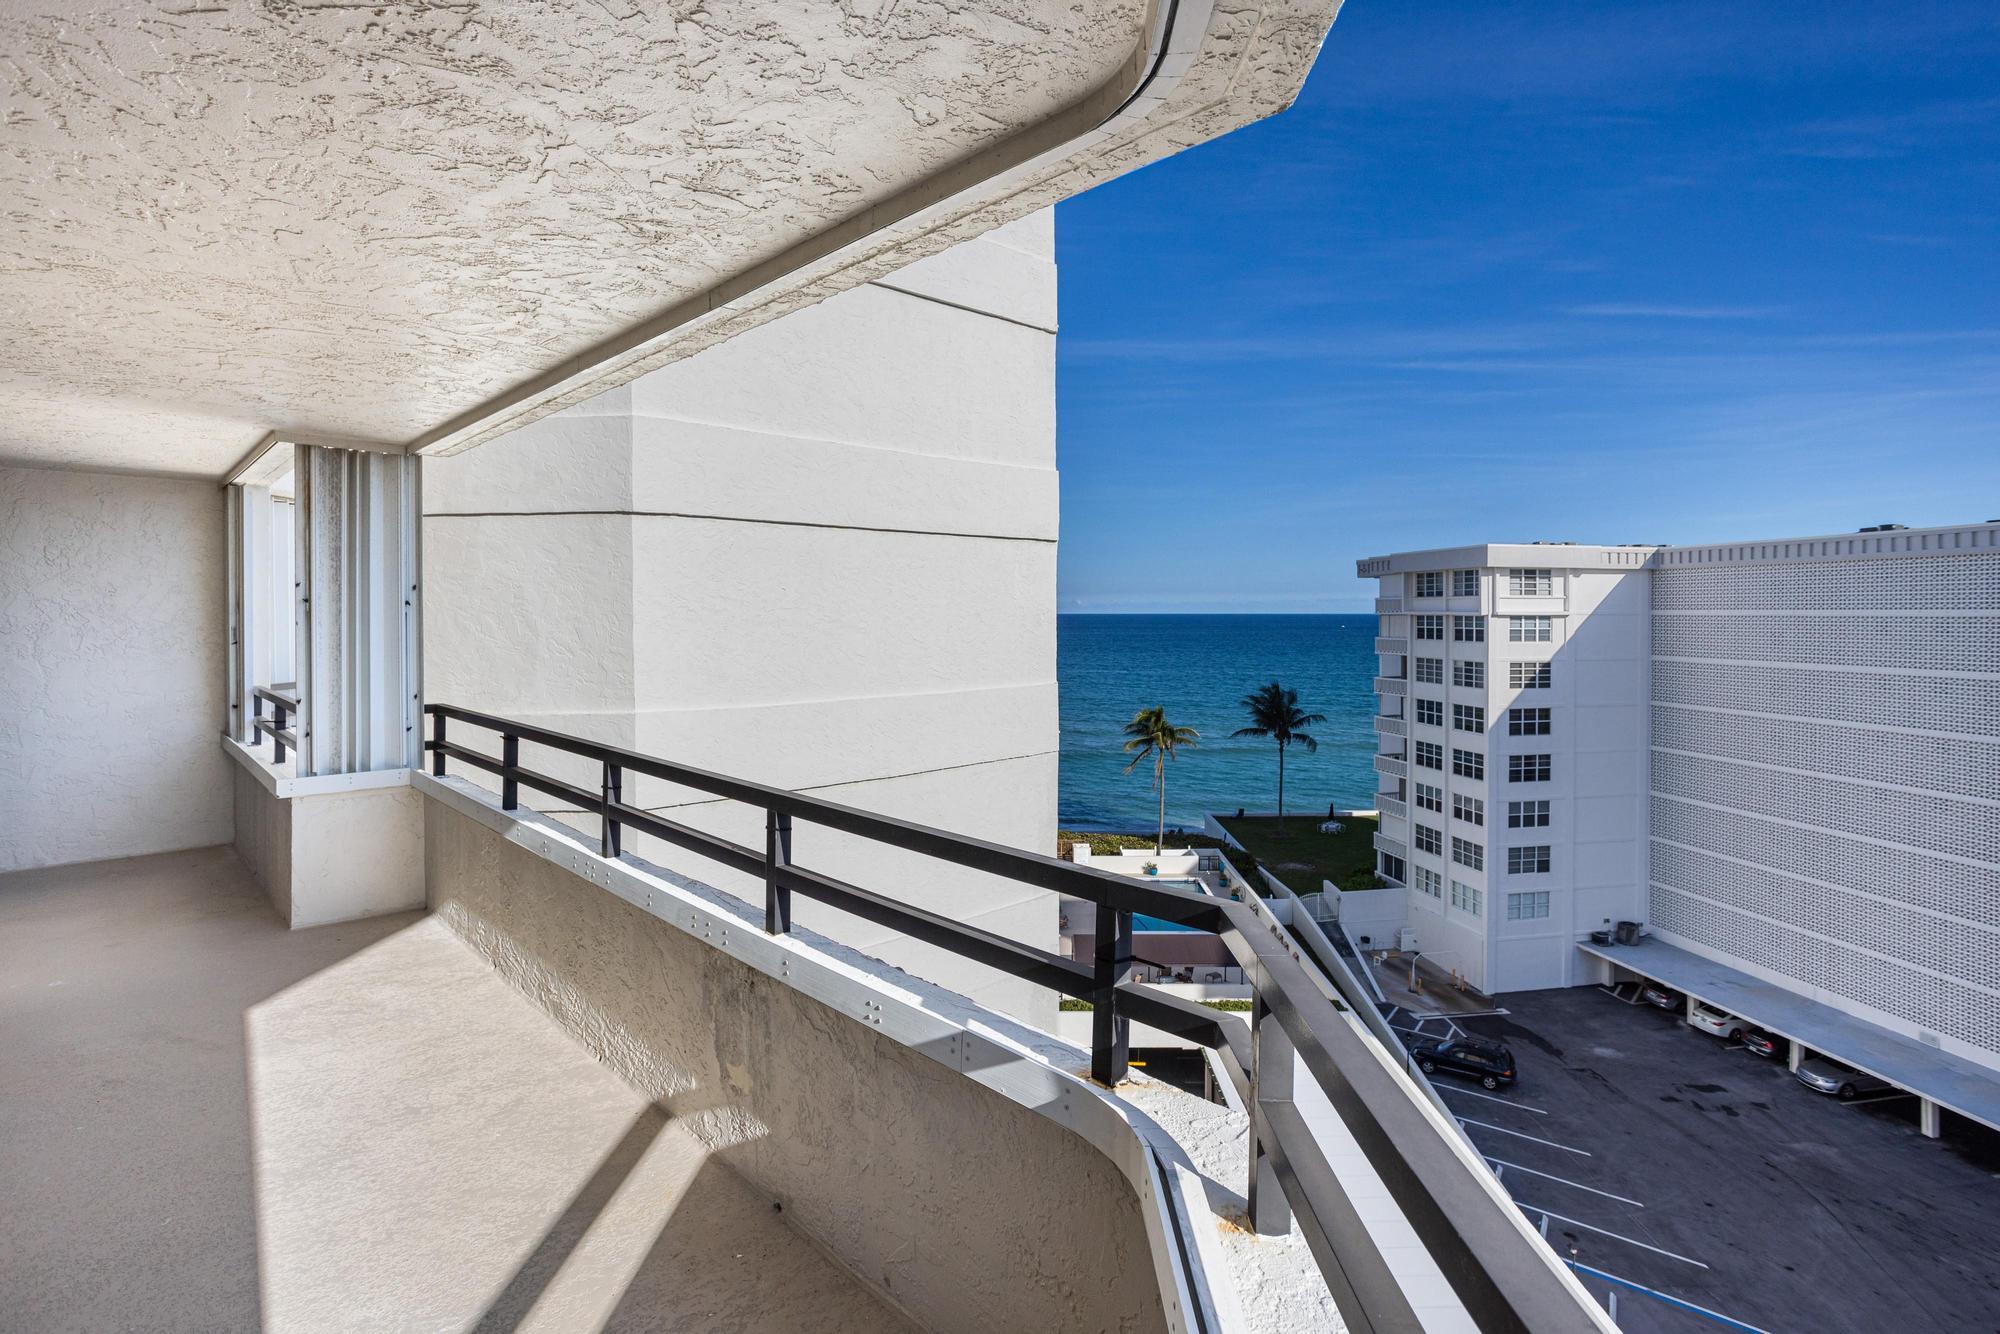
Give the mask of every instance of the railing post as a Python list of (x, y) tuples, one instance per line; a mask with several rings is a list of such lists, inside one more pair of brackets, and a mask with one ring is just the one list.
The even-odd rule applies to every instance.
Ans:
[(1115, 911), (1100, 903), (1097, 910), (1094, 951), (1094, 973), (1092, 1029), (1092, 1078), (1108, 1087), (1124, 1081), (1129, 1074), (1129, 1020), (1117, 1011), (1116, 988), (1126, 980), (1131, 968), (1133, 949), (1133, 917), (1131, 911)]
[(607, 760), (603, 767), (602, 790), (603, 809), (601, 823), (601, 854), (608, 859), (621, 856), (621, 826), (611, 813), (612, 806), (622, 802), (622, 767)]
[(286, 749), (282, 736), (288, 721), (287, 710), (283, 704), (274, 704), (275, 729), (273, 733), (274, 755), (274, 762), (283, 762), (286, 757)]
[(433, 747), (432, 772), (434, 776), (443, 777), (446, 771), (446, 756), (442, 748), (446, 739), (446, 718), (442, 710), (432, 713), (432, 737)]
[(511, 811), (518, 807), (518, 780), (513, 771), (519, 766), (519, 737), (511, 733), (504, 733), (502, 762), (505, 770), (502, 777), (502, 809)]
[(1276, 1020), (1271, 1017), (1260, 986), (1253, 990), (1251, 1017), (1252, 1067), (1250, 1073), (1250, 1156), (1248, 1190), (1248, 1211), (1253, 1230), (1261, 1235), (1282, 1235), (1291, 1229), (1291, 1213), (1268, 1151), (1270, 1135), (1263, 1107), (1267, 1103), (1289, 1103), (1293, 1098), (1294, 1052), (1291, 1043)]
[(784, 934), (789, 932), (791, 921), (791, 891), (770, 872), (791, 864), (792, 852), (792, 817), (789, 813), (767, 808), (765, 852), (766, 874), (766, 931), (770, 934)]

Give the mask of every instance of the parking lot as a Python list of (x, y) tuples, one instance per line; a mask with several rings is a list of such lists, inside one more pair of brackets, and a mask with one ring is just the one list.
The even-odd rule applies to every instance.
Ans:
[[(1546, 1231), (1559, 1255), (1769, 1331), (2000, 1331), (2000, 1135), (1948, 1116), (1944, 1141), (1926, 1140), (1917, 1130), (1915, 1100), (1902, 1095), (1847, 1105), (1799, 1085), (1785, 1066), (1686, 1027), (1679, 1014), (1626, 1004), (1592, 987), (1506, 996), (1505, 1013), (1459, 1019), (1467, 1033), (1507, 1043), (1516, 1057), (1521, 1082), (1493, 1094), (1443, 1073), (1434, 1082), (1514, 1197)], [(1619, 1323), (1636, 1334), (1725, 1328), (1699, 1315), (1626, 1289), (1619, 1298)], [(1601, 1297), (1607, 1281), (1584, 1275), (1586, 1286)]]

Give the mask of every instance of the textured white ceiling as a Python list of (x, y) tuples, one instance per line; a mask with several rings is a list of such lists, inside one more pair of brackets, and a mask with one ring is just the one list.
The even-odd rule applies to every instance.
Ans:
[[(333, 441), (413, 442), (957, 164), (1112, 82), (1142, 39), (1143, 0), (684, 0), (663, 4), (603, 0), (415, 5), (189, 0), (153, 6), (95, 0), (0, 0), (5, 130), (0, 142), (0, 300), (9, 328), (0, 360), (0, 461), (218, 474), (268, 431)], [(1264, 0), (1292, 20), (1292, 39), (1271, 58), (1294, 89), (1323, 30), (1288, 10), (1331, 12), (1335, 0)]]

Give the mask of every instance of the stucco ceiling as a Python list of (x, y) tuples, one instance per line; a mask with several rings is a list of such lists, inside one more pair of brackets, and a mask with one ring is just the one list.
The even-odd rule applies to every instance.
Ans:
[[(504, 404), (571, 402), (610, 370), (658, 364), (686, 309), (715, 313), (708, 340), (772, 314), (787, 283), (801, 304), (868, 276), (846, 251), (883, 263), (928, 249), (1089, 182), (1054, 165), (977, 199), (979, 155), (1032, 136), (1054, 113), (1117, 93), (1162, 13), (1140, 0), (795, 0), (789, 3), (605, 0), (415, 5), (187, 0), (166, 4), (0, 0), (6, 128), (0, 147), (0, 291), (9, 331), (0, 360), (0, 460), (218, 475), (265, 434), (407, 446), (473, 438)], [(1176, 74), (1214, 59), (1213, 87), (1176, 111), (1177, 134), (1093, 146), (1095, 176), (1124, 168), (1290, 100), (1336, 0), (1270, 0), (1207, 18), (1211, 50), (1180, 61)], [(956, 173), (967, 203), (909, 225), (913, 209), (887, 206)], [(1253, 97), (1214, 81), (1245, 68), (1262, 75)], [(873, 212), (904, 230), (869, 248)]]

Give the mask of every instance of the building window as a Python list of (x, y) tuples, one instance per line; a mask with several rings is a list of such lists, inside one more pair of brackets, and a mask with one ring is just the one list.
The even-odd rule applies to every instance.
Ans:
[(1483, 734), (1485, 730), (1485, 711), (1483, 706), (1453, 704), (1453, 726), (1455, 730), (1478, 734)]
[(1419, 823), (1414, 825), (1414, 844), (1418, 851), (1435, 855), (1441, 853), (1442, 843), (1441, 831)]
[(1384, 853), (1378, 853), (1378, 872), (1386, 879), (1401, 883), (1405, 882), (1405, 867), (1403, 859)]
[(1509, 735), (1528, 736), (1549, 735), (1551, 731), (1551, 709), (1544, 707), (1510, 708), (1508, 712)]
[(1510, 662), (1509, 667), (1509, 686), (1518, 689), (1546, 689), (1552, 686), (1552, 664), (1545, 662)]
[(1552, 618), (1547, 616), (1518, 616), (1509, 618), (1509, 642), (1552, 642)]
[(1444, 637), (1443, 627), (1444, 617), (1440, 614), (1421, 614), (1413, 617), (1415, 638), (1420, 641), (1431, 640), (1441, 641)]
[(1420, 866), (1414, 870), (1414, 885), (1422, 893), (1434, 898), (1442, 898), (1443, 878), (1439, 872)]
[(1483, 845), (1454, 835), (1452, 839), (1452, 862), (1476, 870), (1483, 870)]
[(1420, 808), (1441, 813), (1443, 809), (1442, 801), (1443, 789), (1438, 787), (1419, 782), (1415, 785), (1416, 791), (1416, 803)]
[(1453, 662), (1453, 686), (1483, 689), (1486, 683), (1484, 662), (1479, 661), (1458, 660)]
[(1484, 826), (1484, 800), (1460, 794), (1453, 794), (1453, 814), (1456, 819), (1475, 825)]
[(1508, 591), (1511, 596), (1552, 596), (1554, 592), (1552, 569), (1510, 569), (1508, 579)]
[(1435, 598), (1443, 596), (1444, 588), (1444, 576), (1442, 572), (1434, 571), (1415, 574), (1415, 598)]
[(1484, 757), (1481, 753), (1455, 748), (1453, 752), (1453, 773), (1457, 776), (1478, 780), (1484, 778)]
[(1415, 668), (1415, 679), (1418, 683), (1431, 684), (1443, 684), (1443, 660), (1438, 658), (1429, 658), (1419, 657), (1414, 660)]
[(1485, 618), (1478, 616), (1456, 615), (1452, 617), (1454, 642), (1465, 642), (1483, 643), (1486, 639)]
[(1508, 778), (1510, 782), (1545, 782), (1551, 780), (1551, 756), (1547, 754), (1510, 755)]
[(1549, 895), (1547, 891), (1518, 892), (1507, 895), (1507, 919), (1511, 921), (1546, 919), (1550, 912)]
[(1453, 906), (1476, 916), (1480, 914), (1482, 909), (1482, 891), (1475, 887), (1467, 885), (1454, 879), (1451, 883), (1451, 900)]
[(1548, 873), (1551, 868), (1551, 848), (1547, 845), (1509, 847), (1508, 852), (1508, 873), (1513, 874), (1537, 874)]
[(1442, 748), (1440, 744), (1421, 741), (1416, 741), (1415, 746), (1415, 763), (1420, 766), (1435, 769), (1443, 769)]
[(1452, 576), (1452, 592), (1455, 597), (1477, 597), (1479, 593), (1479, 572), (1475, 570), (1455, 570)]
[(1544, 800), (1512, 801), (1508, 802), (1508, 828), (1537, 828), (1550, 826), (1550, 801)]
[(1443, 726), (1442, 701), (1421, 698), (1416, 698), (1414, 702), (1416, 723), (1420, 725)]

